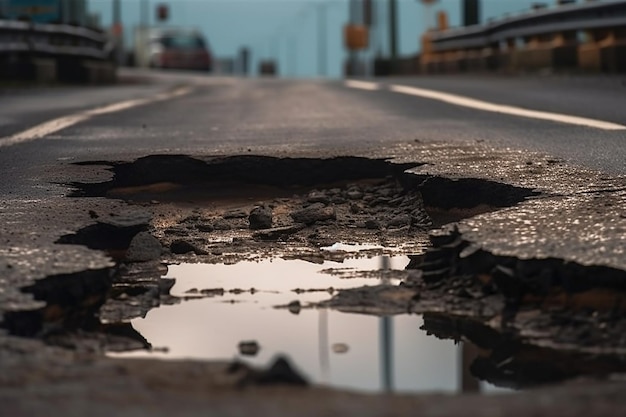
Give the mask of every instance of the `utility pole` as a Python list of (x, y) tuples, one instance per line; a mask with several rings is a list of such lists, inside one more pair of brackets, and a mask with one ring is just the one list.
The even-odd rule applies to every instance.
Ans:
[(113, 0), (112, 7), (112, 15), (113, 25), (120, 25), (121, 23), (121, 7), (120, 0)]
[(116, 62), (119, 66), (124, 63), (124, 53), (123, 30), (121, 14), (121, 0), (113, 0), (112, 7), (112, 15), (113, 25), (112, 23), (113, 34), (115, 38), (116, 45), (115, 56)]
[(462, 7), (463, 5), (463, 26), (476, 25), (480, 23), (480, 7), (479, 0), (463, 0)]
[(397, 34), (398, 30), (397, 17), (397, 0), (389, 0), (389, 27), (390, 49), (390, 56), (392, 72), (395, 72), (397, 68), (398, 48), (398, 41)]
[(294, 37), (298, 35), (293, 35), (288, 38), (288, 42), (287, 46), (288, 52), (289, 74), (295, 79), (297, 75), (297, 39)]
[(145, 28), (149, 26), (150, 24), (150, 4), (149, 0), (141, 0), (140, 5), (140, 26)]
[(318, 5), (317, 13), (318, 21), (318, 75), (321, 77), (325, 77), (327, 74), (327, 36), (326, 7), (327, 5), (322, 3)]

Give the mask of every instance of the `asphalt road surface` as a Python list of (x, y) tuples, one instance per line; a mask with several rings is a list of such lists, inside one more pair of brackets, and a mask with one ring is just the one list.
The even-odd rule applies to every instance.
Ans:
[[(452, 214), (463, 220), (432, 240), (434, 256), (459, 249), (459, 256), (478, 256), (477, 276), (486, 276), (478, 269), (498, 265), (488, 271), (559, 279), (568, 274), (594, 287), (597, 281), (615, 291), (616, 312), (622, 305), (626, 220), (626, 78), (552, 76), (500, 77), (458, 76), (356, 80), (301, 80), (245, 79), (188, 74), (122, 70), (120, 83), (115, 86), (23, 88), (0, 86), (0, 268), (0, 313), (40, 311), (41, 305), (20, 289), (49, 276), (63, 285), (109, 279), (115, 266), (105, 251), (88, 249), (85, 244), (57, 245), (60, 237), (100, 224), (124, 223), (127, 209), (144, 207), (111, 198), (68, 199), (72, 182), (101, 182), (110, 179), (110, 163), (161, 154), (207, 157), (218, 155), (263, 155), (286, 157), (364, 156), (370, 158), (395, 158), (395, 162), (426, 163), (414, 169), (427, 178), (420, 187), (435, 177), (435, 187), (444, 186), (453, 199), (469, 189), (485, 197), (466, 212), (451, 204)], [(38, 340), (15, 338), (0, 328), (0, 361), (3, 365), (0, 401), (14, 415), (31, 415), (59, 404), (57, 415), (81, 415), (93, 411), (107, 416), (132, 405), (167, 416), (178, 410), (180, 398), (188, 399), (188, 415), (203, 415), (209, 407), (230, 407), (231, 415), (252, 414), (261, 403), (262, 415), (274, 415), (276, 398), (290, 403), (299, 414), (307, 407), (309, 415), (322, 415), (320, 407), (343, 408), (350, 415), (399, 415), (410, 408), (432, 410), (397, 397), (393, 411), (385, 401), (372, 408), (360, 397), (342, 398), (327, 404), (328, 391), (299, 392), (295, 397), (278, 390), (273, 397), (246, 390), (247, 401), (240, 401), (241, 391), (226, 391), (222, 386), (223, 370), (212, 374), (209, 365), (119, 362), (41, 346)], [(442, 412), (440, 398), (433, 399), (433, 414), (463, 416), (468, 408), (518, 415), (620, 415), (624, 408), (623, 383), (590, 389), (565, 386), (561, 390), (529, 392), (519, 396), (462, 397)], [(582, 346), (593, 354), (610, 342), (623, 359), (623, 319), (611, 316), (602, 331), (587, 336), (612, 334), (606, 343), (595, 342)], [(594, 327), (602, 317), (584, 310), (586, 323)], [(160, 275), (141, 264), (157, 283), (156, 298), (160, 297)], [(506, 200), (523, 190), (524, 202)], [(47, 309), (44, 316), (53, 320), (60, 311)], [(154, 265), (165, 252), (159, 241)], [(500, 190), (502, 195), (491, 196), (483, 190)], [(147, 200), (144, 205), (160, 206), (159, 200)], [(526, 337), (542, 337), (543, 333), (531, 332)], [(474, 400), (486, 409), (474, 408)], [(521, 318), (532, 322), (532, 314)]]
[[(36, 170), (60, 160), (125, 159), (159, 153), (202, 154), (256, 152), (358, 153), (363, 149), (387, 147), (405, 141), (480, 141), (494, 146), (541, 151), (586, 167), (614, 174), (626, 174), (626, 129), (618, 129), (626, 124), (626, 81), (618, 77), (437, 77), (368, 81), (366, 86), (375, 85), (377, 90), (356, 88), (341, 81), (299, 81), (264, 79), (242, 79), (163, 74), (149, 75), (127, 70), (123, 78), (127, 82), (111, 87), (24, 89), (4, 89), (0, 98), (0, 166), (4, 178), (0, 191), (27, 192), (19, 189), (26, 171)], [(392, 91), (390, 86), (411, 86), (483, 101), (493, 104), (586, 118), (618, 125), (617, 131), (488, 111)], [(70, 120), (67, 128), (15, 136), (43, 123), (78, 115), (86, 111), (139, 99), (146, 99), (129, 107), (89, 116), (77, 122)]]

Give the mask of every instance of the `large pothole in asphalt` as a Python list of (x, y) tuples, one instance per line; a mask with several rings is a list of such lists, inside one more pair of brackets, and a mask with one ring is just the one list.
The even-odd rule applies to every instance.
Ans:
[[(133, 341), (127, 348), (153, 346), (152, 353), (166, 358), (241, 359), (262, 366), (275, 354), (288, 354), (313, 382), (371, 390), (394, 388), (405, 390), (475, 390), (480, 384), (470, 378), (458, 379), (460, 369), (500, 385), (522, 387), (591, 374), (603, 375), (623, 368), (620, 339), (612, 337), (611, 351), (604, 354), (565, 348), (554, 341), (560, 334), (530, 340), (523, 331), (537, 331), (537, 326), (517, 328), (513, 319), (520, 310), (538, 320), (550, 318), (541, 302), (549, 295), (566, 299), (577, 290), (562, 291), (562, 280), (540, 279), (546, 268), (530, 268), (522, 262), (519, 275), (514, 260), (496, 262), (452, 233), (440, 233), (437, 228), (445, 223), (515, 205), (534, 195), (532, 190), (476, 179), (453, 179), (406, 173), (414, 164), (399, 165), (383, 160), (348, 157), (329, 159), (285, 159), (255, 156), (197, 159), (184, 156), (151, 156), (129, 163), (91, 163), (109, 166), (114, 176), (109, 182), (76, 185), (75, 197), (102, 197), (126, 200), (132, 209), (125, 213), (89, 212), (95, 223), (58, 241), (108, 251), (119, 263), (114, 281), (106, 290), (106, 300), (97, 312), (99, 327), (87, 319), (82, 326), (74, 320), (61, 320), (54, 332), (38, 332), (52, 342), (78, 347), (87, 334), (107, 332)], [(599, 326), (619, 328), (622, 321), (585, 310), (591, 318), (581, 331), (590, 331)], [(393, 280), (387, 281), (389, 272), (381, 261), (394, 256)], [(97, 338), (104, 350), (111, 350), (109, 338)], [(419, 327), (448, 341), (428, 338)], [(342, 313), (338, 310), (373, 314), (381, 317)], [(417, 361), (414, 356), (423, 351), (431, 352)], [(514, 298), (509, 293), (517, 287), (522, 288)], [(169, 265), (170, 272), (164, 273), (162, 262)], [(555, 325), (541, 327), (544, 334)], [(568, 273), (557, 267), (554, 274)]]

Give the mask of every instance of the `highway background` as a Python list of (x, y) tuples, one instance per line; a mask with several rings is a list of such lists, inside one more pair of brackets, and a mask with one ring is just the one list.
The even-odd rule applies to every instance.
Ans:
[[(200, 1), (192, 0), (176, 0), (165, 2), (139, 0), (122, 3), (120, 20), (124, 28), (124, 42), (128, 48), (132, 45), (134, 28), (139, 25), (161, 25), (152, 9), (158, 4), (168, 4), (170, 12), (167, 25), (175, 26), (194, 27), (201, 30), (211, 45), (217, 58), (235, 61), (241, 47), (250, 48), (253, 62), (251, 66), (255, 73), (260, 59), (277, 59), (281, 76), (304, 78), (329, 76), (335, 78), (342, 77), (344, 62), (347, 56), (343, 43), (343, 27), (350, 19), (351, 0), (257, 0), (237, 1), (215, 0)], [(437, 11), (445, 11), (449, 16), (451, 27), (462, 26), (462, 0), (441, 0), (434, 2), (421, 2), (417, 0), (399, 0), (397, 6), (398, 24), (398, 53), (402, 56), (411, 56), (419, 52), (421, 46), (419, 39), (423, 32), (436, 25), (435, 16)], [(376, 23), (372, 31), (370, 49), (362, 54), (369, 56), (390, 54), (389, 5), (387, 1), (374, 1), (374, 19)], [(530, 0), (481, 0), (481, 21), (530, 10), (534, 2)], [(87, 4), (90, 10), (99, 17), (102, 27), (110, 27), (114, 22), (112, 2), (107, 0), (89, 0)], [(324, 43), (325, 66), (320, 69), (320, 40)], [(325, 38), (320, 38), (320, 25), (326, 29)]]
[[(32, 158), (42, 158), (50, 151), (49, 158), (69, 157), (78, 159), (91, 158), (103, 159), (152, 153), (217, 153), (260, 151), (272, 148), (292, 152), (302, 151), (357, 152), (362, 148), (385, 147), (404, 141), (481, 141), (489, 145), (541, 151), (577, 164), (612, 173), (625, 173), (624, 130), (607, 130), (481, 111), (429, 99), (405, 95), (383, 89), (373, 91), (351, 88), (341, 81), (294, 81), (267, 79), (244, 79), (196, 76), (184, 74), (152, 73), (130, 70), (122, 72), (122, 78), (130, 81), (113, 87), (60, 87), (32, 90), (5, 90), (1, 111), (0, 144), (6, 144), (10, 137), (44, 122), (90, 109), (138, 98), (148, 98), (183, 85), (192, 87), (187, 95), (94, 117), (41, 139), (27, 138), (23, 142), (1, 148), (7, 167), (16, 158), (25, 160), (20, 166), (40, 166)], [(448, 77), (426, 77), (411, 79), (381, 80), (380, 86), (396, 85), (417, 86), (495, 103), (594, 119), (626, 125), (626, 117), (623, 112), (625, 86), (623, 77), (526, 77), (522, 78)]]

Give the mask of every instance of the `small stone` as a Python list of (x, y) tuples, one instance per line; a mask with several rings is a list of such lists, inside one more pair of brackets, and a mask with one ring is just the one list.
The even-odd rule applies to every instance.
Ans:
[(358, 204), (353, 202), (351, 203), (350, 204), (350, 212), (353, 214), (358, 214), (363, 210), (361, 206)]
[(346, 193), (347, 198), (351, 200), (358, 200), (362, 199), (364, 195), (361, 191), (355, 190), (351, 190)]
[(309, 384), (307, 380), (297, 372), (286, 357), (280, 356), (275, 361), (268, 369), (259, 373), (253, 377), (251, 382), (257, 385), (267, 386), (268, 385), (281, 385), (304, 386), (308, 386)]
[(215, 230), (213, 226), (213, 225), (206, 223), (208, 224), (199, 224), (196, 226), (197, 230), (201, 232), (205, 232), (209, 233), (214, 231)]
[(336, 196), (331, 199), (331, 203), (338, 205), (339, 205), (347, 203), (347, 200), (341, 196)]
[(188, 234), (187, 230), (183, 228), (179, 227), (170, 227), (172, 228), (165, 229), (164, 232), (166, 235), (179, 236), (184, 236)]
[(225, 290), (222, 288), (214, 288), (212, 289), (203, 289), (199, 292), (204, 296), (209, 297), (222, 296), (225, 294)]
[(231, 210), (225, 213), (224, 212), (223, 218), (226, 219), (233, 219), (244, 218), (248, 216), (247, 212), (245, 210), (239, 209), (234, 209), (236, 210)]
[(192, 214), (192, 215), (185, 217), (182, 221), (181, 219), (181, 224), (192, 224), (200, 220), (200, 216), (196, 214)]
[(387, 225), (388, 227), (393, 228), (399, 228), (403, 227), (408, 226), (411, 224), (411, 216), (406, 214), (403, 214), (396, 216), (389, 221)]
[(253, 209), (250, 213), (248, 218), (249, 220), (249, 228), (253, 230), (268, 229), (272, 227), (273, 217), (271, 208), (263, 206), (258, 206)]
[(258, 342), (254, 341), (241, 341), (238, 346), (240, 354), (246, 356), (256, 356), (260, 349)]
[(133, 262), (144, 262), (159, 259), (162, 253), (163, 248), (158, 239), (146, 232), (141, 232), (136, 235), (133, 238), (126, 253), (126, 260)]
[(227, 220), (223, 219), (216, 219), (213, 223), (212, 225), (214, 229), (215, 230), (219, 230), (224, 231), (233, 229), (232, 228), (232, 226)]
[(183, 240), (176, 240), (171, 243), (170, 247), (170, 251), (175, 254), (185, 254), (193, 252), (197, 255), (205, 255), (209, 253), (188, 242)]
[(303, 209), (295, 211), (290, 214), (294, 221), (305, 224), (310, 225), (320, 221), (331, 220), (336, 219), (336, 212), (334, 207), (327, 207), (320, 203), (317, 203)]
[(301, 309), (301, 303), (297, 300), (289, 303), (287, 307), (289, 312), (295, 315), (297, 315), (300, 313)]
[(328, 195), (325, 193), (320, 191), (314, 190), (309, 193), (307, 197), (307, 202), (314, 203), (321, 203), (326, 204), (330, 201)]
[(259, 231), (255, 232), (252, 237), (256, 240), (269, 241), (275, 241), (280, 239), (294, 234), (303, 229), (302, 225), (291, 225), (293, 226), (288, 226), (266, 229)]
[(111, 214), (105, 218), (100, 218), (98, 222), (104, 224), (112, 226), (116, 228), (126, 228), (148, 226), (151, 221), (153, 216), (152, 213), (144, 210), (130, 210), (117, 214)]
[(379, 230), (380, 228), (380, 223), (375, 219), (369, 219), (365, 221), (365, 228), (371, 230)]
[(343, 343), (336, 343), (332, 345), (332, 349), (334, 353), (341, 354), (347, 353), (349, 351), (349, 347), (347, 344)]

